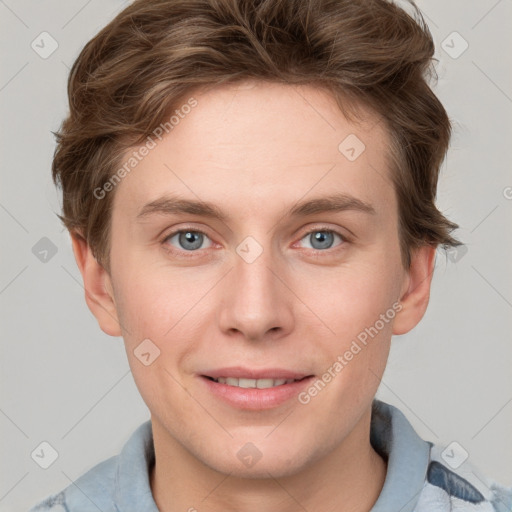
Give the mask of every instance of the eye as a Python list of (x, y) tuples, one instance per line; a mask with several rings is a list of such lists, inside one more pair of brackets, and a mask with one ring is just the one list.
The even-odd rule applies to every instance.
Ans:
[[(170, 235), (165, 238), (164, 243), (170, 244), (179, 249), (190, 252), (194, 252), (202, 248), (207, 248), (211, 246), (211, 241), (206, 234), (197, 230), (183, 229), (170, 234)], [(210, 242), (206, 247), (201, 247), (206, 240)]]
[(308, 232), (301, 240), (307, 240), (305, 241), (311, 245), (308, 248), (321, 251), (332, 248), (334, 242), (336, 237), (340, 239), (341, 243), (340, 245), (347, 240), (340, 234), (332, 230), (326, 229), (318, 229), (318, 228)]

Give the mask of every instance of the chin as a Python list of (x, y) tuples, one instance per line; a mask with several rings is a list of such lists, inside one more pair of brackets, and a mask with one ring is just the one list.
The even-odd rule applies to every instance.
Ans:
[(216, 471), (236, 478), (255, 479), (282, 478), (292, 476), (303, 470), (314, 457), (308, 457), (302, 444), (286, 447), (270, 444), (260, 450), (252, 442), (247, 442), (241, 447), (233, 447), (224, 451), (224, 456), (219, 459), (218, 452), (210, 453), (211, 458), (202, 453), (200, 458), (204, 464)]

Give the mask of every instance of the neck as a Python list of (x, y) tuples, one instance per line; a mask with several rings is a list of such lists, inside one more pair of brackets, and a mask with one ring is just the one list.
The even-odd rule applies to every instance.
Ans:
[(161, 425), (152, 418), (156, 462), (150, 474), (150, 482), (153, 495), (160, 512), (176, 512), (180, 511), (199, 512), (206, 510), (213, 512), (261, 512), (295, 512), (300, 509), (310, 512), (369, 512), (377, 500), (384, 484), (386, 473), (386, 463), (371, 446), (369, 439), (371, 407), (346, 439), (333, 451), (292, 475), (280, 478), (240, 478), (221, 473), (203, 464), (167, 433)]

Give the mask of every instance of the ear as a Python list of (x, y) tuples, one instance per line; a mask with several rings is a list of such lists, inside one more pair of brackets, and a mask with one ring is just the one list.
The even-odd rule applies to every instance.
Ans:
[(393, 335), (399, 335), (407, 333), (417, 325), (424, 315), (428, 305), (430, 294), (431, 283), (434, 269), (436, 248), (435, 246), (423, 246), (412, 251), (410, 268), (406, 272), (406, 277), (401, 292), (401, 297), (400, 301), (402, 308), (395, 317), (393, 328)]
[(115, 305), (112, 285), (110, 277), (106, 270), (98, 263), (91, 250), (88, 243), (80, 234), (75, 232), (71, 234), (72, 245), (75, 258), (83, 279), (85, 292), (85, 297), (88, 307), (97, 320), (101, 329), (107, 334), (113, 336), (121, 336), (121, 330)]

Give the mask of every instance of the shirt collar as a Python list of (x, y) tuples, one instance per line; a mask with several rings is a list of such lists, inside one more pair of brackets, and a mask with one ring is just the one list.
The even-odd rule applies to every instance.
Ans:
[(377, 501), (370, 512), (387, 512), (391, 510), (398, 512), (413, 512), (425, 483), (430, 454), (431, 444), (420, 438), (402, 412), (395, 407), (374, 398), (372, 406), (372, 414), (370, 440), (372, 445), (377, 452), (387, 460), (387, 471), (384, 485)]

